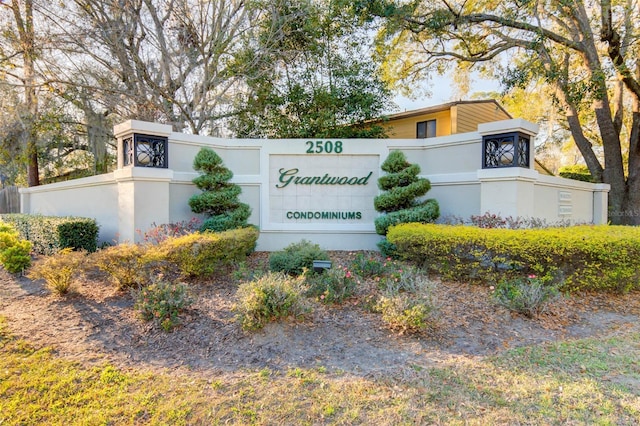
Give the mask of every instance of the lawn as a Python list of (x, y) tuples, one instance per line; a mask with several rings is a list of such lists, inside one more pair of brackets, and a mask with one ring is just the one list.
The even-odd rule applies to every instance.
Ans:
[(280, 373), (268, 369), (218, 373), (161, 372), (135, 368), (120, 369), (107, 364), (91, 368), (57, 357), (51, 349), (34, 349), (30, 344), (11, 335), (10, 325), (3, 321), (0, 336), (0, 424), (90, 424), (463, 424), (639, 424), (640, 413), (640, 334), (621, 332), (619, 336), (605, 339), (592, 338), (509, 350), (497, 356), (477, 357), (452, 356), (438, 361), (438, 367), (414, 365), (410, 374), (361, 377), (339, 372), (329, 372), (322, 368), (294, 368)]

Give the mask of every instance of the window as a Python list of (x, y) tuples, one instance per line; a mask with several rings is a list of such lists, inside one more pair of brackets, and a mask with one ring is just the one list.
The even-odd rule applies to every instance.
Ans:
[(436, 136), (436, 120), (430, 120), (417, 123), (417, 138), (430, 138)]

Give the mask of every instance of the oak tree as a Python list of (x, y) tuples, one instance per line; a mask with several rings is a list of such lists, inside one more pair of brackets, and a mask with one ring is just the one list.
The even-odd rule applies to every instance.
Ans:
[(383, 25), (379, 35), (379, 53), (387, 60), (388, 78), (411, 80), (456, 64), (472, 64), (485, 71), (490, 70), (502, 80), (506, 88), (522, 86), (535, 79), (542, 79), (552, 88), (555, 105), (565, 115), (573, 140), (578, 147), (595, 181), (610, 184), (609, 203), (609, 216), (612, 223), (640, 224), (640, 39), (637, 35), (640, 28), (640, 6), (632, 0), (587, 2), (580, 0), (512, 0), (496, 2), (485, 0), (462, 1), (440, 0), (403, 1), (385, 0), (361, 0), (354, 3), (365, 18), (381, 18)]

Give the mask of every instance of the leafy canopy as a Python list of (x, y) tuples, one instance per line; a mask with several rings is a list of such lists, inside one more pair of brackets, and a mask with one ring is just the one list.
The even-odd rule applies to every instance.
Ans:
[(438, 0), (406, 1), (382, 0), (363, 0), (355, 2), (355, 8), (363, 20), (382, 23), (378, 33), (377, 54), (384, 63), (384, 77), (393, 84), (412, 84), (433, 72), (459, 66), (470, 67), (500, 79), (506, 90), (525, 87), (541, 80), (551, 89), (555, 107), (565, 116), (568, 129), (595, 181), (610, 184), (609, 201), (610, 219), (615, 223), (640, 224), (640, 105), (640, 64), (637, 60), (640, 50), (640, 10), (634, 2), (536, 1), (513, 0), (496, 2), (487, 0), (456, 2)]

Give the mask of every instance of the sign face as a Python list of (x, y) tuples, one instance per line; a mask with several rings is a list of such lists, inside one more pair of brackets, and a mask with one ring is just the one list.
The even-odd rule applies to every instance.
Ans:
[(270, 155), (269, 160), (270, 168), (269, 173), (270, 223), (312, 223), (325, 224), (348, 223), (372, 223), (377, 214), (373, 206), (373, 199), (378, 193), (377, 182), (379, 175), (379, 155), (350, 155), (342, 154), (343, 142), (335, 142), (330, 145), (325, 144), (317, 146), (308, 141), (305, 155), (296, 154), (288, 155), (284, 154)]

